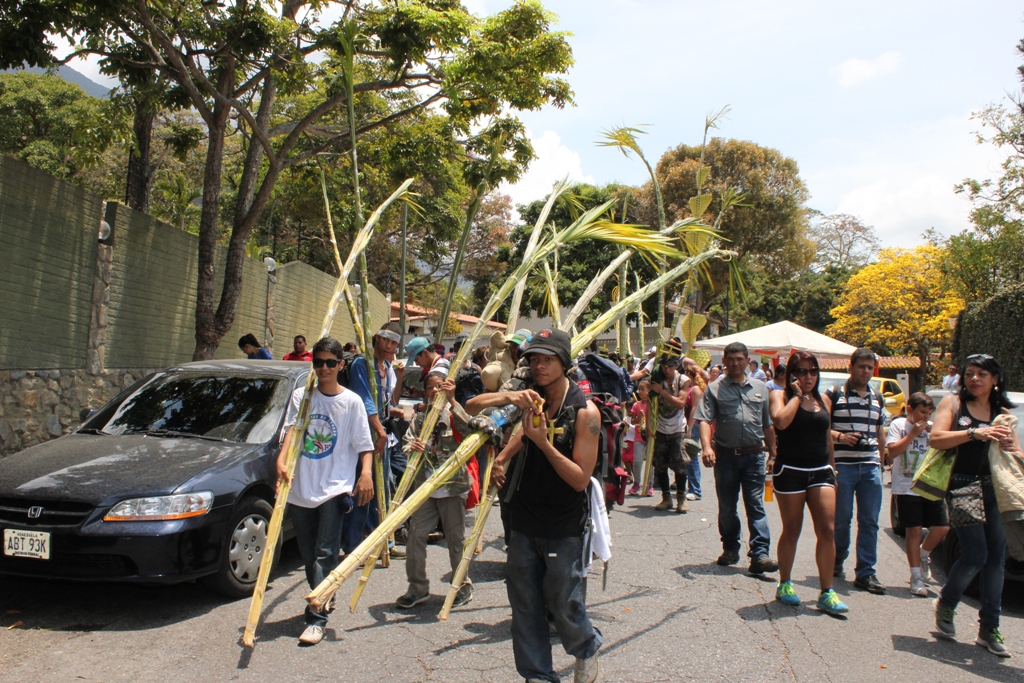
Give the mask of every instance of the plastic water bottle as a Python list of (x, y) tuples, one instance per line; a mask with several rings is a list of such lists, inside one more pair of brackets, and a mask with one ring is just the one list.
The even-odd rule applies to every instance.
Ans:
[(523, 412), (521, 408), (514, 404), (507, 404), (509, 405), (494, 408), (484, 412), (484, 414), (491, 418), (495, 423), (498, 428), (504, 428), (513, 424), (521, 418)]
[(764, 502), (773, 502), (773, 476), (770, 472), (766, 476), (764, 487)]
[(474, 430), (483, 431), (495, 438), (499, 437), (502, 430), (518, 421), (522, 415), (522, 410), (514, 404), (509, 404), (504, 406), (488, 408), (481, 414), (470, 419), (469, 426)]

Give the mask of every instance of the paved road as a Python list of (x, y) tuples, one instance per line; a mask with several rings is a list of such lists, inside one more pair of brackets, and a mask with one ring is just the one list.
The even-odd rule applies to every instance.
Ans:
[[(357, 613), (334, 612), (325, 641), (312, 649), (297, 647), (305, 587), (295, 547), (288, 545), (268, 597), (257, 646), (251, 654), (238, 644), (249, 602), (225, 602), (193, 584), (173, 587), (107, 586), (0, 579), (0, 678), (9, 681), (366, 681), (380, 679), (393, 683), (420, 681), (512, 682), (518, 680), (513, 665), (497, 513), (488, 523), (489, 544), (471, 568), (477, 598), (445, 622), (437, 622), (447, 555), (441, 546), (430, 547), (429, 565), (435, 599), (407, 613), (391, 604), (405, 589), (403, 564), (376, 571)], [(775, 580), (751, 577), (742, 567), (722, 568), (713, 563), (720, 550), (709, 473), (705, 471), (705, 497), (686, 515), (654, 512), (654, 498), (631, 498), (611, 516), (614, 545), (606, 592), (593, 580), (590, 589), (590, 614), (607, 639), (602, 655), (603, 681), (987, 681), (1024, 682), (1024, 585), (1009, 586), (1004, 597), (1003, 631), (1015, 658), (1004, 662), (974, 645), (977, 603), (963, 604), (956, 621), (961, 635), (957, 644), (934, 640), (931, 601), (909, 596), (907, 572), (899, 540), (884, 532), (879, 541), (879, 578), (891, 588), (887, 596), (872, 596), (841, 581), (837, 588), (852, 609), (848, 619), (831, 618), (812, 608), (817, 594), (810, 523), (807, 519), (794, 579), (805, 605), (797, 609), (773, 602)], [(571, 681), (571, 659), (555, 644), (556, 664)], [(770, 505), (773, 533), (780, 529), (776, 506)], [(338, 594), (348, 599), (351, 584)]]

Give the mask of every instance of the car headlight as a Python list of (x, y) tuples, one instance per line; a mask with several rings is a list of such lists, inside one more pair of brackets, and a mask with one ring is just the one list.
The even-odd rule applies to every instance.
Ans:
[(104, 521), (110, 522), (125, 521), (161, 521), (182, 519), (204, 515), (212, 508), (214, 496), (212, 492), (202, 491), (190, 493), (139, 498), (122, 501), (113, 506), (104, 517)]

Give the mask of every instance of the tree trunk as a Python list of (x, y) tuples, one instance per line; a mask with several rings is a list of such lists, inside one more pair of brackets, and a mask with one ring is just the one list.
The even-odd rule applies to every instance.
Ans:
[(151, 161), (151, 146), (153, 129), (156, 112), (147, 99), (137, 97), (133, 125), (135, 143), (132, 147), (129, 155), (126, 184), (125, 201), (128, 206), (143, 213), (148, 213), (154, 172)]
[[(197, 298), (197, 343), (194, 360), (211, 358), (221, 340), (232, 329), (243, 282), (243, 273), (246, 246), (253, 230), (267, 204), (270, 194), (280, 173), (280, 165), (271, 160), (271, 164), (263, 181), (259, 183), (259, 174), (265, 152), (258, 140), (252, 135), (243, 168), (230, 240), (224, 266), (223, 286), (218, 306), (213, 313), (212, 280), (207, 318), (200, 340), (199, 302)], [(276, 92), (275, 83), (271, 77), (265, 81), (260, 105), (256, 118), (257, 124), (265, 133), (269, 127), (270, 117)], [(206, 205), (206, 181), (204, 177), (204, 220)], [(222, 134), (220, 155), (223, 156), (223, 138)], [(203, 246), (202, 242), (199, 249), (202, 255)], [(240, 331), (240, 335), (248, 331)]]
[(209, 137), (204, 174), (198, 255), (199, 259), (195, 321), (195, 332), (196, 344), (193, 356), (194, 361), (212, 359), (224, 333), (218, 334), (215, 323), (214, 302), (215, 249), (218, 229), (219, 199), (223, 167), (224, 138), (230, 109), (227, 105), (217, 104), (213, 112), (213, 123), (208, 126)]

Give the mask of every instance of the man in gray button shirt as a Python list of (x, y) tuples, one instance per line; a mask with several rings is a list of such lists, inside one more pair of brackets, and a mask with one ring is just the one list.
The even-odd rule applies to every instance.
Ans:
[[(741, 544), (741, 523), (738, 513), (738, 498), (742, 490), (750, 538), (748, 555), (751, 559), (749, 571), (754, 574), (777, 571), (779, 565), (769, 557), (770, 533), (763, 502), (766, 462), (765, 445), (772, 461), (775, 455), (775, 436), (769, 413), (768, 390), (762, 381), (747, 376), (748, 352), (744, 343), (731, 343), (724, 350), (724, 361), (727, 373), (709, 385), (694, 416), (699, 421), (704, 465), (714, 468), (719, 510), (718, 524), (724, 551), (717, 561), (719, 565), (726, 566), (738, 563)], [(715, 423), (713, 445), (711, 423)]]

